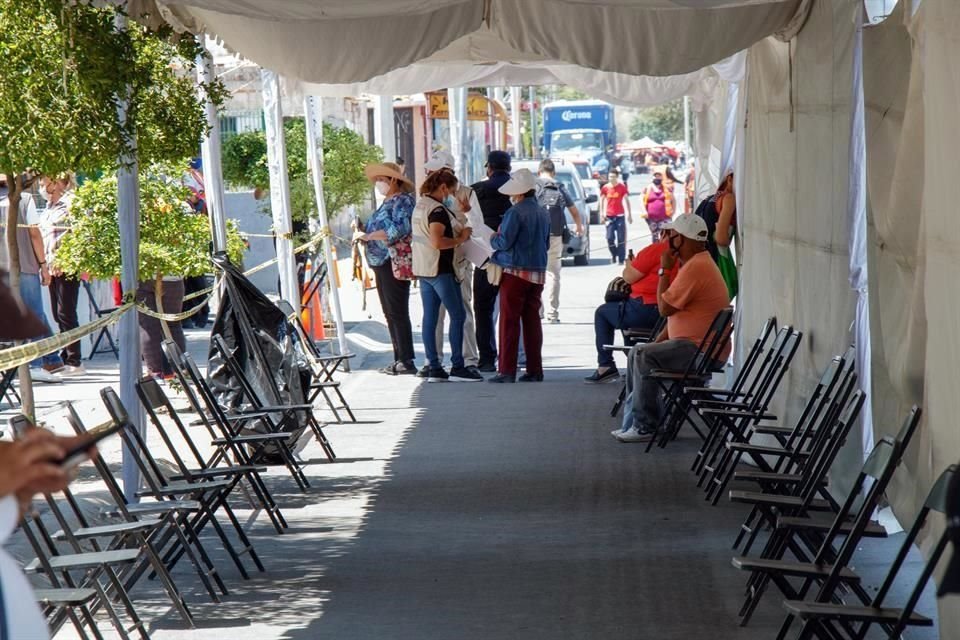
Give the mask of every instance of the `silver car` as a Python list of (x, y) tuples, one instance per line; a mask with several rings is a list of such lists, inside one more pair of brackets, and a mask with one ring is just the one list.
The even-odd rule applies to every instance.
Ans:
[[(590, 256), (589, 214), (588, 205), (597, 200), (595, 195), (587, 196), (577, 170), (572, 163), (561, 160), (555, 160), (556, 179), (572, 197), (575, 205), (580, 214), (584, 229), (584, 235), (578, 236), (574, 233), (576, 228), (573, 218), (568, 208), (564, 210), (567, 225), (571, 232), (569, 241), (564, 244), (563, 257), (572, 258), (575, 265), (580, 266), (585, 266), (589, 264)], [(513, 161), (511, 170), (526, 168), (536, 174), (539, 168), (539, 161)]]

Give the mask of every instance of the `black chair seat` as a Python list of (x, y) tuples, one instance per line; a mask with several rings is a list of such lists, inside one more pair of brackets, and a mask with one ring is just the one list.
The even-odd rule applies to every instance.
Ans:
[[(787, 611), (803, 620), (814, 618), (827, 618), (854, 622), (859, 621), (864, 622), (869, 621), (874, 623), (889, 624), (896, 623), (904, 613), (902, 608), (881, 608), (862, 606), (849, 606), (826, 603), (786, 600), (783, 604)], [(916, 613), (911, 613), (908, 619), (908, 624), (912, 626), (933, 626), (933, 620)]]
[[(128, 563), (134, 563), (140, 555), (140, 549), (120, 549), (122, 550), (103, 551), (52, 556), (48, 560), (51, 568), (55, 570), (64, 569), (85, 569), (109, 565)], [(26, 573), (41, 573), (43, 569), (40, 559), (34, 559), (23, 568)]]
[[(730, 492), (730, 501), (735, 502), (749, 504), (760, 504), (777, 507), (796, 508), (802, 508), (806, 502), (802, 496), (782, 495), (751, 491), (743, 491), (735, 490)], [(823, 511), (832, 510), (832, 506), (828, 501), (819, 499), (813, 499), (807, 505), (807, 509)]]
[[(834, 518), (827, 519), (785, 516), (777, 519), (777, 529), (801, 529), (828, 532), (834, 523)], [(876, 521), (869, 521), (861, 535), (865, 537), (886, 538), (888, 534), (885, 528)], [(853, 520), (839, 524), (838, 532), (843, 535), (852, 532)]]
[[(159, 520), (143, 520), (145, 521), (125, 522), (114, 524), (89, 527), (82, 527), (71, 531), (73, 537), (79, 540), (93, 539), (103, 537), (111, 537), (118, 534), (148, 531), (163, 523)], [(67, 540), (67, 535), (63, 530), (59, 530), (50, 536), (55, 540)]]
[(54, 605), (79, 606), (87, 604), (94, 600), (97, 596), (97, 590), (90, 588), (53, 588), (49, 589), (34, 589), (34, 595), (36, 602), (46, 605)]
[[(780, 575), (807, 578), (827, 578), (833, 570), (833, 565), (819, 565), (811, 563), (806, 563), (739, 556), (734, 556), (731, 563), (735, 568), (746, 571), (752, 571), (764, 573), (775, 573)], [(848, 568), (842, 568), (839, 575), (845, 582), (860, 582), (860, 577)]]

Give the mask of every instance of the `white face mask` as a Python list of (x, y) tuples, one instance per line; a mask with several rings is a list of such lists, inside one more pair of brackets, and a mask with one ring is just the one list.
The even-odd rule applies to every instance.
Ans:
[(376, 181), (376, 189), (379, 194), (385, 196), (387, 195), (390, 189), (390, 184), (385, 181)]

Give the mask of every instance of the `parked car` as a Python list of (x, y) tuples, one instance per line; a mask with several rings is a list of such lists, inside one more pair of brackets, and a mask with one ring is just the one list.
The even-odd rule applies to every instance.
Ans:
[(593, 178), (588, 163), (584, 161), (573, 161), (572, 163), (578, 174), (581, 180), (586, 196), (587, 205), (589, 209), (589, 224), (599, 224), (599, 202), (601, 185), (599, 180)]
[[(589, 215), (587, 207), (596, 201), (596, 196), (587, 196), (577, 170), (570, 162), (555, 161), (556, 173), (556, 179), (572, 197), (575, 205), (582, 216)], [(569, 209), (565, 209), (565, 213), (567, 224), (572, 233), (569, 242), (564, 245), (563, 256), (572, 258), (576, 266), (584, 266), (589, 264), (590, 248), (590, 242), (589, 225), (584, 225), (584, 235), (580, 237), (575, 235), (575, 225)], [(539, 161), (513, 161), (512, 170), (526, 168), (537, 174), (539, 166)]]

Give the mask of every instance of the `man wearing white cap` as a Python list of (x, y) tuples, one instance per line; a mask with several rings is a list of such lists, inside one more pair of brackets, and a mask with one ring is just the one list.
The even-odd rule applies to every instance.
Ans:
[[(459, 281), (466, 315), (462, 350), (466, 369), (476, 370), (479, 362), (479, 352), (476, 336), (473, 306), (473, 275), (474, 267), (464, 255), (463, 246), (455, 248), (454, 263), (455, 276)], [(443, 204), (454, 213), (458, 221), (465, 226), (470, 226), (466, 214), (471, 211), (480, 211), (480, 206), (475, 193), (472, 189), (461, 182), (451, 201)], [(455, 158), (449, 152), (437, 150), (423, 166), (427, 174), (442, 170), (454, 173)], [(439, 355), (442, 361), (444, 340), (445, 310), (441, 305), (437, 328), (437, 342)], [(421, 376), (426, 373), (421, 369)]]
[[(632, 352), (632, 379), (637, 388), (633, 389), (633, 427), (614, 435), (620, 442), (646, 442), (653, 438), (661, 421), (658, 393), (660, 385), (644, 376), (655, 370), (683, 372), (698, 354), (699, 346), (718, 312), (729, 306), (727, 287), (719, 270), (707, 250), (708, 229), (704, 220), (694, 214), (682, 214), (660, 228), (667, 234), (670, 250), (663, 252), (658, 273), (657, 302), (660, 314), (667, 319), (667, 327), (654, 343), (636, 346)], [(669, 274), (678, 259), (681, 266), (674, 280), (670, 283)]]
[(550, 237), (550, 216), (536, 200), (536, 176), (527, 169), (520, 169), (512, 174), (511, 178), (498, 189), (501, 193), (510, 196), (513, 206), (507, 210), (497, 233), (492, 236), (491, 243), (494, 250), (492, 261), (503, 268), (499, 294), (500, 302), (499, 334), (500, 344), (498, 375), (488, 381), (496, 383), (511, 383), (516, 381), (518, 350), (522, 323), (524, 346), (527, 359), (526, 373), (520, 378), (520, 382), (539, 382), (543, 380), (542, 345), (543, 336), (540, 315), (541, 298), (544, 286)]

